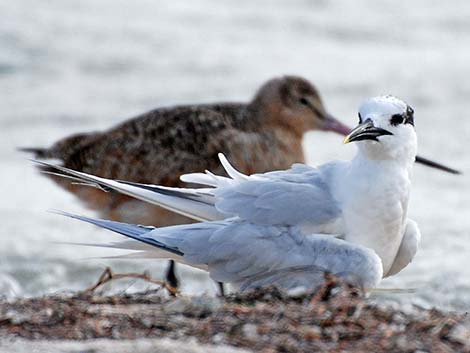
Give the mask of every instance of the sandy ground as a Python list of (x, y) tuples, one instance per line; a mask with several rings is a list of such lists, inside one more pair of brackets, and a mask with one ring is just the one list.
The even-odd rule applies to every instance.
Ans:
[(435, 352), (470, 352), (470, 318), (468, 313), (443, 312), (414, 306), (407, 309), (370, 303), (359, 291), (333, 279), (329, 278), (325, 286), (315, 293), (289, 296), (273, 288), (222, 298), (203, 296), (188, 297), (184, 296), (171, 297), (160, 291), (135, 294), (124, 294), (104, 296), (88, 292), (71, 295), (53, 295), (43, 297), (0, 302), (0, 352), (122, 352), (126, 351), (145, 352), (157, 349), (161, 352), (236, 352), (228, 346), (250, 351), (265, 352), (308, 352), (317, 351), (340, 352), (414, 352), (418, 351)]

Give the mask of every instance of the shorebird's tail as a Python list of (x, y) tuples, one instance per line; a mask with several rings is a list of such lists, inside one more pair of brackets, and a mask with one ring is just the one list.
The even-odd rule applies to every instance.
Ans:
[(22, 152), (29, 153), (33, 154), (34, 158), (41, 159), (49, 158), (49, 149), (47, 148), (26, 147), (25, 147), (21, 147), (17, 148), (17, 150)]
[(99, 136), (99, 134), (95, 132), (89, 133), (79, 133), (64, 138), (58, 141), (49, 147), (21, 147), (17, 148), (19, 151), (33, 154), (35, 159), (54, 159), (62, 161), (65, 163), (75, 165), (80, 169), (81, 163), (80, 159), (72, 156), (77, 156), (77, 152), (78, 152), (94, 141), (95, 138)]

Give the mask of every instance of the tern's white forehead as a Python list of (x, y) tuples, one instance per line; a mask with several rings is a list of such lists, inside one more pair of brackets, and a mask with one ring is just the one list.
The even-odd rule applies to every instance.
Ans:
[(381, 96), (370, 98), (363, 102), (359, 109), (359, 113), (364, 120), (367, 116), (372, 115), (391, 116), (395, 114), (404, 114), (407, 110), (407, 104), (401, 100), (392, 96), (389, 95), (385, 96)]

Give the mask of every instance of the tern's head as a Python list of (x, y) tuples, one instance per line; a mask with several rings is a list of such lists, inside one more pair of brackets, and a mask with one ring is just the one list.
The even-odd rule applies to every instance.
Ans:
[(399, 99), (392, 96), (381, 96), (368, 99), (360, 106), (359, 113), (359, 125), (350, 132), (345, 139), (345, 143), (358, 141), (359, 149), (371, 159), (390, 159), (403, 158), (414, 160), (416, 153), (417, 146), (416, 135), (414, 127), (414, 112), (412, 108), (404, 102)]
[(318, 91), (310, 82), (303, 78), (294, 76), (283, 76), (283, 77), (271, 79), (261, 87), (252, 101), (249, 106), (263, 122), (267, 126), (277, 126), (294, 132), (300, 136), (310, 130), (316, 130), (331, 131), (339, 133), (343, 135), (347, 134), (350, 130), (349, 128), (337, 120), (326, 111)]

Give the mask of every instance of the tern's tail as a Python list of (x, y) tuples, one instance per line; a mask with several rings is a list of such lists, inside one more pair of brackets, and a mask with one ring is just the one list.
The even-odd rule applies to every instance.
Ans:
[[(113, 221), (91, 218), (59, 211), (52, 211), (55, 213), (92, 224), (97, 226), (120, 234), (137, 241), (128, 240), (130, 241), (115, 242), (110, 244), (76, 244), (79, 245), (84, 245), (119, 249), (126, 250), (132, 250), (132, 253), (121, 256), (115, 256), (115, 258), (166, 258), (182, 261), (183, 252), (176, 247), (157, 240), (158, 235), (153, 235), (153, 233), (158, 232), (158, 228), (145, 226), (130, 224)], [(170, 239), (170, 243), (176, 243)]]
[(164, 227), (159, 228), (130, 224), (107, 220), (95, 219), (83, 216), (57, 211), (52, 212), (92, 224), (102, 228), (107, 229), (120, 234), (137, 241), (128, 240), (120, 242), (115, 242), (108, 244), (77, 244), (119, 249), (132, 250), (133, 253), (115, 257), (116, 258), (160, 258), (173, 259), (179, 262), (188, 264), (201, 269), (207, 269), (205, 257), (208, 240), (221, 226), (227, 225), (222, 222), (213, 222)]

